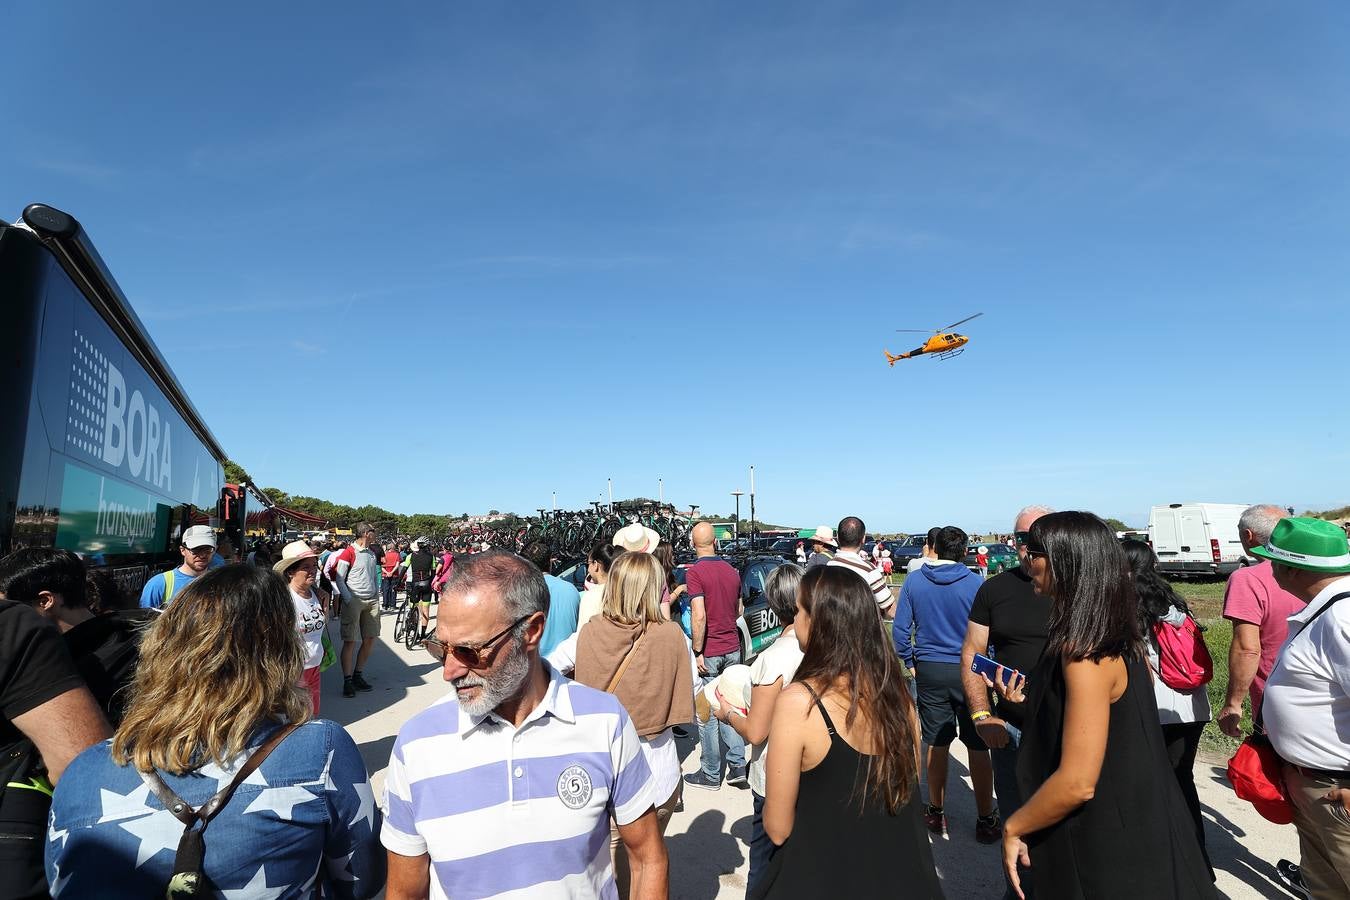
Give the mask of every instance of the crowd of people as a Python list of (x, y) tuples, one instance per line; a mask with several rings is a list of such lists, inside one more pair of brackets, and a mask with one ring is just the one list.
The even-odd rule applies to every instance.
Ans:
[[(694, 559), (677, 580), (672, 550), (652, 529), (633, 524), (589, 554), (585, 592), (551, 574), (552, 550), (542, 542), (459, 555), (418, 542), (380, 544), (374, 528), (359, 524), (346, 547), (294, 542), (237, 561), (208, 526), (181, 535), (181, 564), (148, 580), (136, 604), (70, 551), (29, 547), (0, 560), (0, 784), (0, 896), (436, 897), (665, 897), (682, 873), (670, 870), (664, 835), (687, 789), (746, 788), (752, 820), (747, 897), (944, 896), (930, 841), (957, 825), (945, 812), (950, 744), (964, 743), (976, 802), (975, 840), (1001, 846), (1007, 897), (1217, 897), (1193, 769), (1203, 725), (1210, 720), (1204, 637), (1184, 599), (1159, 575), (1148, 544), (1119, 540), (1096, 515), (1031, 506), (1016, 515), (1012, 537), (1021, 565), (986, 579), (965, 562), (968, 534), (952, 525), (929, 530), (923, 555), (897, 590), (864, 548), (867, 527), (854, 515), (816, 531), (804, 561), (779, 565), (764, 582), (764, 598), (784, 629), (745, 666), (738, 634), (741, 575), (718, 554), (711, 524), (692, 529)], [(1280, 808), (1299, 833), (1301, 862), (1279, 862), (1285, 884), (1318, 900), (1350, 896), (1350, 607), (1350, 549), (1339, 526), (1256, 505), (1239, 522), (1244, 548), (1261, 561), (1229, 579), (1223, 613), (1235, 625), (1219, 727), (1239, 737), (1246, 703), (1274, 763)], [(450, 690), (400, 726), (378, 798), (356, 745), (340, 725), (318, 718), (321, 672), (340, 662), (345, 698), (372, 689), (363, 669), (400, 588), (419, 611), (415, 626)], [(677, 739), (693, 734), (697, 729), (699, 769), (683, 775)], [(329, 619), (339, 619), (340, 649), (328, 642)]]

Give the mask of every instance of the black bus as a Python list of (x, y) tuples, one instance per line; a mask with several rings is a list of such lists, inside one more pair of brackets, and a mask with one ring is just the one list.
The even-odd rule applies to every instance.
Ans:
[(183, 530), (193, 524), (212, 524), (242, 547), (243, 505), (223, 494), (225, 454), (159, 352), (80, 225), (71, 215), (36, 203), (24, 209), (21, 224), (0, 223), (0, 358), (6, 369), (0, 411), (0, 556), (22, 547), (51, 546), (77, 551), (93, 566), (106, 568), (126, 595), (135, 597), (149, 575), (182, 563), (176, 547)]

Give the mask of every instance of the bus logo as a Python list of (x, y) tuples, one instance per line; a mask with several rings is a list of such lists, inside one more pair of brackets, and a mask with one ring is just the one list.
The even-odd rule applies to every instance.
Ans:
[(118, 470), (125, 468), (130, 475), (165, 491), (172, 491), (171, 429), (158, 409), (139, 389), (128, 390), (126, 380), (120, 369), (77, 328), (71, 370), (71, 388), (68, 411), (67, 444)]

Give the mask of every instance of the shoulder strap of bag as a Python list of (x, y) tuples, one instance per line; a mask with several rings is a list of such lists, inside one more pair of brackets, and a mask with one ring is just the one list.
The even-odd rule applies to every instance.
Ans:
[(280, 743), (303, 723), (293, 723), (277, 729), (259, 748), (255, 750), (235, 774), (230, 783), (199, 808), (195, 810), (178, 796), (167, 784), (156, 770), (139, 773), (144, 781), (168, 810), (189, 829), (201, 822), (203, 830), (228, 802), (239, 785), (253, 773)]
[(164, 574), (165, 586), (165, 591), (162, 602), (166, 607), (172, 598), (174, 592), (175, 578), (175, 570), (171, 569)]
[[(1305, 623), (1294, 636), (1295, 638), (1303, 633), (1319, 617), (1333, 606), (1337, 602), (1347, 597), (1350, 597), (1350, 592), (1343, 592), (1332, 597)], [(1290, 638), (1291, 643), (1294, 638)]]
[(618, 684), (635, 655), (635, 652), (646, 632), (645, 627), (625, 656), (618, 669), (606, 688), (606, 693), (612, 693)]

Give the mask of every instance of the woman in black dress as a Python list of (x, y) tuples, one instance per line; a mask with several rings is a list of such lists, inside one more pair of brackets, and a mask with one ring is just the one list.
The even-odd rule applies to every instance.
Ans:
[[(1089, 512), (1066, 512), (1044, 515), (1033, 524), (1026, 545), (1029, 571), (1038, 592), (1052, 599), (1047, 646), (1042, 659), (1026, 680), (1029, 696), (1018, 766), (1018, 779), (1027, 802), (1004, 823), (1004, 870), (1021, 895), (1016, 863), (1028, 865), (1037, 900), (1111, 900), (1115, 898), (1166, 900), (1216, 897), (1215, 891), (1164, 747), (1149, 671), (1145, 660), (1134, 587), (1124, 553), (1109, 527)], [(995, 679), (996, 690), (1012, 701), (1024, 701), (1021, 676), (1005, 688)]]
[(804, 655), (793, 680), (776, 701), (768, 742), (763, 826), (775, 849), (750, 898), (942, 898), (928, 837), (921, 818), (918, 785), (919, 728), (914, 705), (909, 695), (894, 650), (880, 628), (875, 600), (866, 582), (856, 572), (836, 567), (817, 567), (802, 578), (793, 626)]

